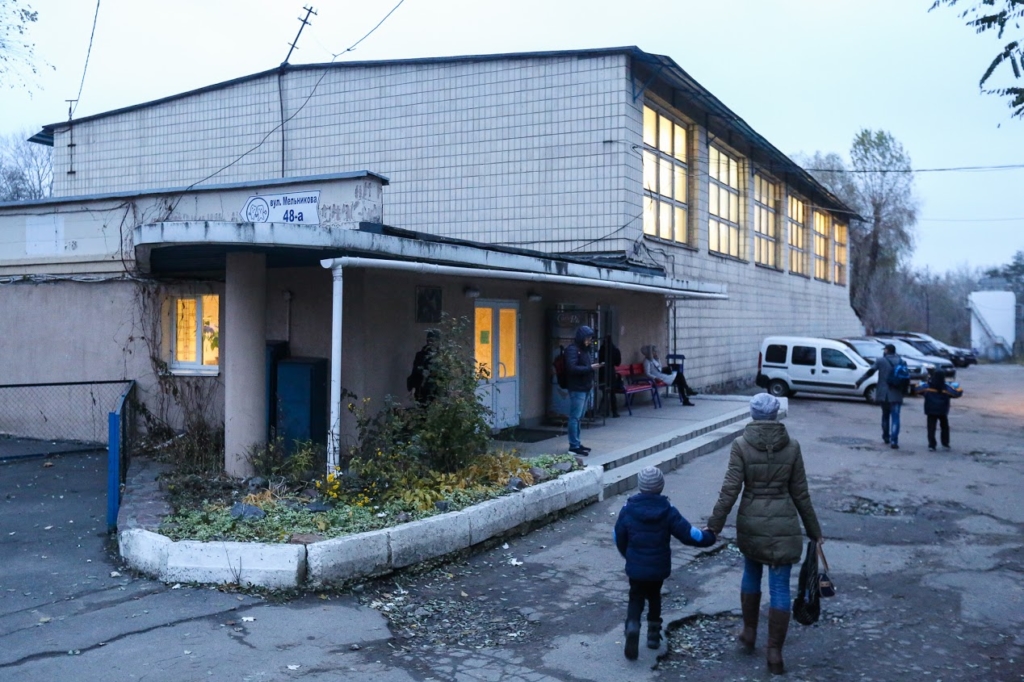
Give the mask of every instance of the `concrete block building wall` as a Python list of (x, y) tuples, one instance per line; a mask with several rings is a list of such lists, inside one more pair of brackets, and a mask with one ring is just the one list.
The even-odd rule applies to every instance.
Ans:
[[(70, 131), (55, 131), (56, 194), (66, 195), (191, 185), (239, 159), (207, 182), (222, 183), (365, 169), (390, 177), (384, 205), (384, 223), (436, 234), (553, 252), (616, 253), (663, 267), (676, 278), (727, 284), (730, 301), (678, 302), (675, 326), (665, 341), (688, 355), (688, 377), (697, 385), (721, 384), (753, 376), (759, 339), (772, 332), (836, 336), (862, 330), (848, 303), (848, 288), (754, 265), (752, 255), (752, 201), (744, 200), (745, 260), (724, 258), (708, 252), (707, 130), (699, 124), (690, 125), (690, 224), (696, 236), (688, 247), (647, 238), (649, 249), (633, 250), (643, 234), (642, 112), (645, 96), (635, 96), (628, 55), (616, 53), (358, 64), (273, 73), (75, 125), (75, 147), (69, 149)], [(785, 222), (780, 215), (781, 264), (786, 265)], [(282, 135), (278, 83), (280, 77), (286, 123)], [(751, 165), (745, 162), (745, 194), (749, 194)]]

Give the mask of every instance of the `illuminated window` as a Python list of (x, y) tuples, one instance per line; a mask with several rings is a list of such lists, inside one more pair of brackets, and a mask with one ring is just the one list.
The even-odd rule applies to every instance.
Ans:
[(814, 212), (813, 232), (814, 278), (825, 281), (829, 281), (829, 251), (831, 244), (831, 215), (819, 211)]
[(709, 146), (709, 247), (711, 251), (739, 258), (743, 257), (744, 252), (740, 222), (740, 210), (739, 161), (713, 146)]
[(177, 371), (216, 374), (219, 368), (219, 297), (215, 295), (202, 295), (200, 296), (180, 297), (173, 299), (171, 369)]
[(790, 272), (809, 277), (808, 242), (806, 217), (807, 211), (806, 203), (790, 195), (788, 202), (789, 242), (789, 266)]
[(644, 194), (643, 203), (643, 226), (645, 234), (687, 244), (691, 242), (687, 213), (688, 170), (687, 163), (687, 129), (646, 105), (643, 110), (643, 136), (644, 148), (642, 153)]
[(755, 263), (775, 268), (779, 267), (778, 258), (779, 251), (777, 209), (778, 195), (778, 186), (759, 175), (754, 176), (754, 257)]
[(834, 280), (836, 284), (847, 285), (848, 247), (848, 226), (839, 223), (834, 224), (835, 246), (835, 275)]

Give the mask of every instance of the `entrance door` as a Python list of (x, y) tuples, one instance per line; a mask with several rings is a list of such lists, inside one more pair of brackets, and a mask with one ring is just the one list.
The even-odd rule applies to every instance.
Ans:
[(518, 338), (519, 311), (517, 302), (477, 301), (475, 307), (474, 337), (475, 341), (475, 357), (478, 364), (488, 372), (487, 378), (481, 379), (477, 394), (482, 404), (492, 410), (491, 427), (496, 430), (518, 425), (519, 421)]

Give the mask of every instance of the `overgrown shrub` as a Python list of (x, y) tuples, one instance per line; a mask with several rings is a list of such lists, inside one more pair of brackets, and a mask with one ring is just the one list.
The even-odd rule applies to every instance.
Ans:
[(476, 458), (486, 453), (490, 435), (488, 419), (490, 410), (481, 404), (476, 394), (479, 380), (488, 376), (487, 369), (477, 364), (470, 343), (471, 335), (467, 318), (456, 319), (447, 316), (442, 320), (439, 338), (434, 343), (434, 350), (429, 363), (429, 373), (436, 397), (412, 409), (409, 422), (419, 440), (418, 444), (425, 456), (430, 470), (452, 473), (468, 465)]
[(266, 478), (284, 478), (290, 482), (299, 483), (312, 480), (321, 468), (321, 464), (326, 458), (326, 446), (307, 441), (296, 441), (289, 455), (283, 439), (278, 438), (273, 441), (263, 444), (255, 444), (248, 449), (245, 456), (256, 475)]

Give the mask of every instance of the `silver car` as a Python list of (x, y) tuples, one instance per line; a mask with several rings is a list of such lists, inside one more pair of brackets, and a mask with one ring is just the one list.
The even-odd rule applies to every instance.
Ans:
[(925, 355), (908, 343), (898, 338), (886, 337), (871, 337), (875, 338), (883, 344), (892, 344), (895, 348), (897, 353), (905, 359), (908, 363), (908, 368), (911, 359), (922, 364), (932, 364), (934, 369), (941, 369), (948, 380), (953, 380), (956, 375), (956, 369), (952, 362), (947, 359), (936, 356)]
[[(837, 339), (850, 347), (868, 362), (873, 363), (884, 355), (884, 344), (880, 339), (873, 337), (854, 337), (854, 338)], [(936, 368), (933, 364), (905, 357), (912, 383), (926, 381), (931, 373)]]

